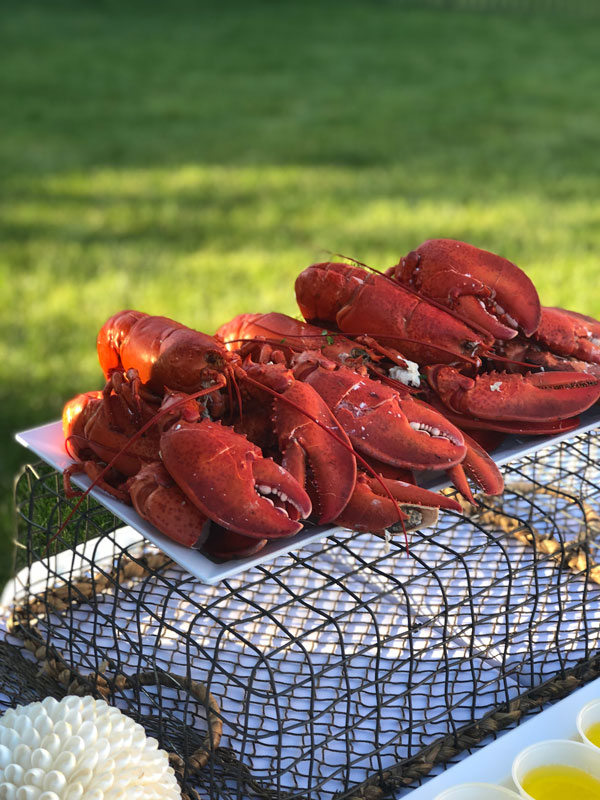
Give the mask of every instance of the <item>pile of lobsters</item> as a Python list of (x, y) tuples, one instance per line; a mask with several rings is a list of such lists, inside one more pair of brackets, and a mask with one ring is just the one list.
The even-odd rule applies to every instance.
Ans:
[(600, 322), (564, 309), (541, 307), (534, 284), (519, 267), (502, 257), (456, 240), (428, 240), (383, 273), (355, 263), (326, 262), (311, 265), (296, 278), (296, 297), (305, 322), (277, 313), (239, 315), (210, 336), (168, 319), (130, 310), (117, 312), (101, 328), (96, 345), (106, 381), (105, 389), (76, 396), (64, 406), (63, 425), (67, 449), (75, 462), (64, 474), (69, 493), (72, 473), (85, 471), (97, 486), (128, 503), (168, 537), (220, 560), (259, 552), (269, 540), (295, 535), (307, 521), (378, 533), (405, 531), (433, 524), (439, 509), (461, 510), (455, 499), (417, 486), (433, 471), (444, 471), (461, 494), (474, 502), (468, 478), (485, 494), (501, 494), (504, 479), (488, 453), (507, 433), (548, 434), (575, 429), (580, 414), (600, 398)]

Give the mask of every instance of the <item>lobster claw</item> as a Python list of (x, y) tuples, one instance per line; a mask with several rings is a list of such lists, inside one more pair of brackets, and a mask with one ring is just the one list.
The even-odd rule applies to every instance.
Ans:
[(208, 536), (208, 519), (195, 505), (190, 502), (160, 462), (145, 464), (136, 475), (128, 479), (125, 485), (134, 507), (140, 516), (149, 521), (166, 536), (183, 545), (189, 547), (202, 544)]
[(456, 316), (423, 298), (414, 291), (383, 275), (373, 274), (343, 263), (328, 262), (311, 265), (298, 276), (295, 283), (296, 297), (303, 316), (309, 321), (334, 322), (341, 331), (347, 334), (368, 334), (386, 347), (399, 348), (404, 356), (421, 364), (455, 363), (458, 359), (478, 363), (477, 352), (482, 348), (490, 348), (494, 338), (486, 332), (478, 332)]
[(368, 456), (395, 466), (411, 469), (445, 469), (461, 461), (465, 453), (464, 441), (461, 432), (434, 409), (414, 400), (410, 396), (402, 397), (393, 388), (355, 373), (343, 367), (331, 370), (318, 366), (302, 379), (313, 386), (333, 411), (337, 420), (347, 433), (355, 448)]
[(445, 405), (455, 412), (485, 420), (511, 420), (539, 422), (571, 417), (581, 413), (600, 398), (600, 380), (591, 376), (572, 372), (545, 372), (522, 375), (517, 373), (485, 373), (473, 379), (466, 377), (454, 368), (441, 365), (426, 367), (426, 375), (431, 387), (435, 390)]
[(560, 356), (573, 357), (582, 361), (600, 365), (600, 322), (591, 317), (561, 308), (543, 307), (540, 324), (534, 337), (552, 352)]
[[(343, 512), (336, 520), (336, 524), (359, 532), (408, 531), (433, 525), (437, 519), (437, 511), (439, 507), (460, 512), (461, 506), (456, 501), (448, 497), (405, 482), (384, 478), (377, 479), (360, 473), (357, 479), (355, 489), (349, 502)], [(391, 499), (385, 490), (389, 492), (396, 502)], [(399, 520), (398, 505), (402, 516)]]
[(401, 260), (392, 270), (399, 282), (413, 287), (423, 295), (439, 302), (456, 311), (461, 318), (490, 333), (497, 339), (512, 339), (520, 329), (528, 337), (536, 330), (540, 320), (540, 302), (534, 284), (518, 266), (504, 258), (469, 244), (450, 239), (433, 239), (425, 242)]
[(161, 434), (161, 458), (167, 470), (190, 500), (207, 516), (221, 525), (238, 533), (255, 538), (279, 538), (297, 533), (303, 527), (298, 518), (305, 518), (312, 512), (310, 499), (298, 481), (285, 469), (270, 459), (263, 458), (261, 450), (230, 428), (203, 418), (201, 422), (178, 421)]
[(504, 488), (504, 479), (497, 465), (483, 447), (473, 438), (463, 432), (467, 449), (466, 456), (462, 463), (452, 468), (448, 473), (453, 483), (463, 496), (474, 505), (478, 505), (472, 494), (466, 476), (470, 476), (485, 495), (498, 495), (502, 493)]
[[(356, 479), (356, 462), (349, 439), (317, 392), (309, 385), (295, 380), (274, 404), (274, 418), (284, 465), (301, 483), (306, 484), (317, 513), (319, 524), (333, 522), (350, 500)], [(308, 411), (320, 424), (313, 422), (301, 409)]]
[(254, 537), (250, 537), (234, 532), (212, 522), (208, 537), (203, 544), (203, 552), (215, 560), (222, 561), (252, 556), (261, 551), (268, 544), (268, 539), (258, 539)]
[(257, 364), (247, 361), (241, 374), (273, 398), (273, 420), (284, 467), (307, 489), (319, 524), (332, 523), (350, 499), (356, 478), (356, 462), (350, 441), (326, 403), (312, 387), (295, 379), (293, 372), (282, 364)]

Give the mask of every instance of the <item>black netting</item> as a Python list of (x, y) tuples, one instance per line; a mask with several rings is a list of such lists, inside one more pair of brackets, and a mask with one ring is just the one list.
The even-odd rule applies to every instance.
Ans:
[(20, 591), (11, 624), (30, 650), (66, 686), (105, 695), (139, 721), (168, 749), (187, 761), (193, 752), (210, 751), (207, 765), (184, 776), (185, 787), (215, 798), (329, 798), (350, 796), (368, 782), (387, 792), (418, 784), (419, 776), (548, 700), (571, 690), (594, 675), (600, 634), (596, 554), (600, 434), (591, 433), (551, 447), (505, 469), (507, 488), (501, 499), (488, 498), (478, 510), (465, 507), (465, 515), (444, 512), (435, 528), (412, 534), (410, 557), (401, 543), (391, 544), (387, 553), (380, 539), (367, 535), (332, 536), (216, 586), (201, 585), (147, 542), (128, 543), (120, 522), (91, 500), (58, 537), (56, 533), (72, 504), (63, 494), (61, 476), (45, 466), (27, 467), (18, 484)]

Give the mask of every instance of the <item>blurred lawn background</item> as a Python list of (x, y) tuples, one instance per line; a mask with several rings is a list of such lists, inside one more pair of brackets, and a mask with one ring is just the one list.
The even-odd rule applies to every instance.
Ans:
[(102, 386), (95, 353), (96, 332), (107, 317), (125, 306), (166, 315), (208, 332), (238, 312), (279, 310), (294, 314), (293, 280), (300, 269), (336, 250), (378, 267), (387, 267), (426, 238), (444, 236), (463, 239), (512, 258), (532, 276), (544, 301), (600, 316), (600, 193), (598, 20), (564, 14), (503, 13), (408, 7), (399, 0), (305, 0), (285, 3), (250, 0), (193, 3), (7, 2), (3, 4), (0, 38), (3, 68), (0, 72), (0, 183), (2, 190), (0, 249), (1, 334), (0, 339), (0, 579), (8, 577), (13, 478), (28, 454), (11, 441), (15, 431), (58, 418), (64, 401), (77, 392)]

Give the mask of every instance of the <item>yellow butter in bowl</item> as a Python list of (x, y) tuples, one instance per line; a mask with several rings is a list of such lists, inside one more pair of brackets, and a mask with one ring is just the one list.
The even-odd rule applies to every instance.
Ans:
[(586, 738), (595, 746), (600, 748), (600, 722), (597, 722), (589, 727), (585, 732)]
[(600, 781), (588, 773), (575, 767), (556, 764), (537, 767), (526, 774), (522, 780), (522, 789), (535, 800), (564, 800), (568, 798), (580, 800), (600, 800)]
[(590, 745), (570, 740), (547, 740), (532, 744), (518, 754), (513, 763), (512, 772), (513, 782), (523, 798), (530, 800), (600, 800), (600, 751)]
[(582, 740), (586, 743), (596, 748), (600, 748), (600, 699), (594, 699), (586, 704), (579, 712), (576, 723), (578, 732)]

